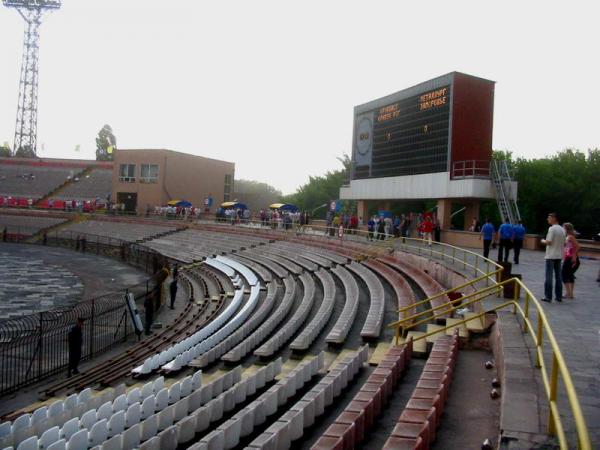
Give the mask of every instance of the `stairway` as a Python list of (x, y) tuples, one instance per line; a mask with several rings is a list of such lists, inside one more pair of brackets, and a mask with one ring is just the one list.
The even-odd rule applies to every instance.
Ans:
[(36, 243), (42, 240), (44, 233), (49, 234), (55, 233), (60, 230), (64, 228), (73, 224), (81, 222), (87, 220), (86, 216), (79, 214), (75, 214), (77, 215), (71, 216), (66, 221), (56, 225), (41, 229), (36, 233), (26, 239), (25, 243)]
[(516, 199), (516, 195), (512, 194), (512, 178), (506, 161), (504, 160), (500, 161), (494, 160), (491, 164), (492, 183), (501, 218), (504, 223), (507, 219), (513, 224), (517, 223), (521, 218)]
[(76, 178), (80, 179), (84, 177), (90, 173), (94, 168), (94, 166), (88, 166), (80, 172), (76, 173), (69, 179), (68, 179), (63, 183), (42, 197), (37, 200), (34, 205), (36, 207), (40, 205), (45, 201), (51, 198), (56, 196), (67, 186), (73, 183), (73, 180)]

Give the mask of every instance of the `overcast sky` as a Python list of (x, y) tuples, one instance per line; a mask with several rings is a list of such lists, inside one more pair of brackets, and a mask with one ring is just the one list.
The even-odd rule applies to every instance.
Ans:
[[(166, 148), (236, 162), (236, 177), (264, 181), (289, 194), (312, 176), (341, 167), (335, 158), (351, 151), (353, 106), (455, 70), (496, 81), (493, 148), (510, 150), (520, 157), (542, 157), (568, 147), (584, 149), (600, 146), (599, 31), (597, 2), (477, 1), (292, 1), (63, 0), (62, 9), (46, 17), (41, 29), (38, 136), (38, 155), (46, 157), (94, 158), (96, 133), (106, 122), (114, 128), (119, 148)], [(13, 142), (24, 24), (17, 12), (0, 6), (0, 142)]]

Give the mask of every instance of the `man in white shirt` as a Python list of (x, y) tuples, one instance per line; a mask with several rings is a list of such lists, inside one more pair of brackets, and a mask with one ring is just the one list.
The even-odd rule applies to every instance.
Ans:
[(542, 245), (546, 245), (545, 258), (545, 270), (544, 297), (541, 301), (552, 302), (552, 294), (553, 274), (555, 284), (554, 288), (556, 301), (562, 302), (562, 291), (561, 264), (566, 236), (563, 228), (558, 223), (558, 219), (556, 213), (549, 213), (547, 220), (550, 226), (546, 238), (541, 241)]

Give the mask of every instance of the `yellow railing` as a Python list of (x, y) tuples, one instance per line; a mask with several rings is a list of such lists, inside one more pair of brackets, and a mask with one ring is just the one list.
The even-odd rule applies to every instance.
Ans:
[[(426, 319), (413, 324), (404, 325), (415, 318), (423, 316), (444, 308), (444, 314), (459, 308), (456, 304), (462, 301), (460, 307), (480, 301), (485, 297), (495, 293), (504, 286), (514, 283), (515, 297), (511, 300), (448, 326), (412, 338), (415, 342), (456, 327), (495, 311), (503, 309), (509, 306), (513, 306), (513, 313), (519, 313), (523, 320), (525, 333), (531, 334), (535, 346), (536, 358), (536, 367), (541, 369), (541, 375), (549, 406), (548, 431), (549, 435), (556, 435), (559, 441), (560, 448), (567, 450), (569, 446), (560, 415), (557, 400), (559, 375), (564, 386), (575, 424), (578, 440), (578, 448), (582, 450), (591, 450), (592, 446), (586, 424), (571, 376), (561, 351), (541, 305), (534, 295), (522, 281), (516, 278), (512, 278), (498, 283), (493, 286), (486, 287), (468, 295), (445, 303), (388, 325), (395, 329), (396, 343), (398, 345), (402, 330), (427, 322), (442, 314), (434, 314)], [(544, 336), (550, 347), (551, 355), (551, 363), (550, 374), (544, 355), (545, 343)], [(520, 304), (517, 297), (517, 286), (525, 292), (524, 304)], [(531, 318), (530, 309), (533, 305), (535, 309), (537, 322), (533, 323)], [(464, 302), (468, 298), (472, 299)]]

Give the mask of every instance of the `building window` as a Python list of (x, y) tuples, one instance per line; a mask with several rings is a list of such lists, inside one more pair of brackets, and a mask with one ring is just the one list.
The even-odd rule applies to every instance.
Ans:
[(224, 201), (230, 201), (231, 199), (231, 194), (233, 191), (233, 175), (231, 174), (227, 174), (225, 175), (224, 186)]
[(135, 164), (121, 164), (119, 170), (119, 181), (122, 182), (131, 183), (135, 182)]
[(158, 183), (158, 165), (154, 164), (141, 164), (140, 183)]

